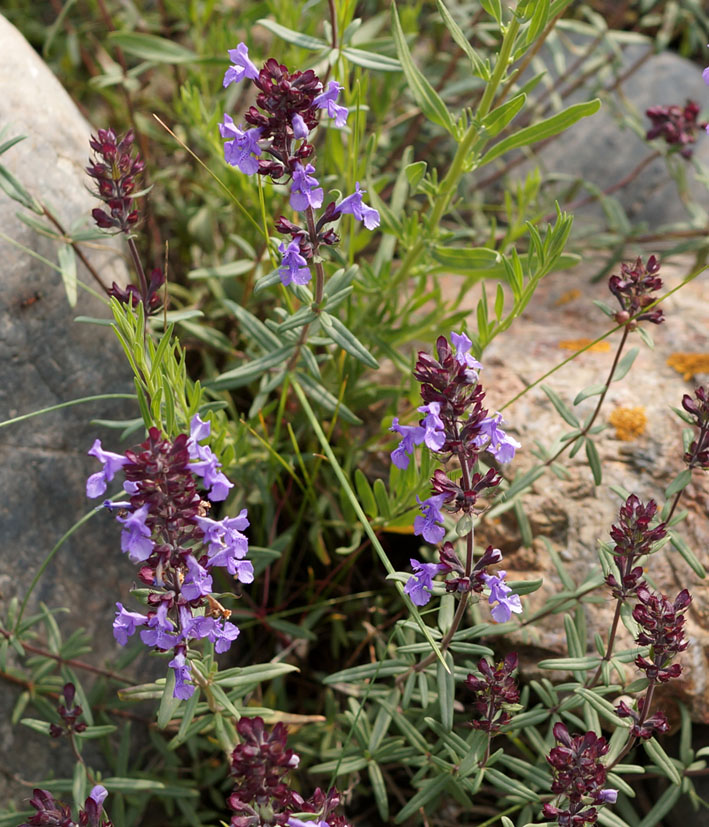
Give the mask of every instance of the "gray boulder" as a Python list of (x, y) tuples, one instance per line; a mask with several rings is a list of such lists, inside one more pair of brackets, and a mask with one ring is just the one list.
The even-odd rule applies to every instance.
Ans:
[[(76, 308), (69, 307), (59, 273), (24, 250), (0, 238), (3, 289), (0, 293), (0, 421), (80, 397), (132, 390), (132, 381), (111, 328), (73, 322), (76, 315), (109, 318), (107, 304), (80, 288)], [(92, 418), (119, 419), (136, 415), (136, 407), (124, 399), (76, 405), (0, 429), (0, 518), (3, 564), (0, 573), (0, 617), (4, 616), (12, 596), (23, 597), (43, 560), (63, 535), (95, 505), (85, 497), (85, 478), (100, 466), (85, 454), (98, 435), (107, 449), (120, 450), (117, 431), (102, 431), (89, 423)], [(65, 228), (72, 227), (97, 204), (87, 187), (88, 141), (91, 129), (52, 73), (18, 31), (0, 15), (0, 123), (7, 127), (2, 139), (21, 134), (28, 138), (7, 151), (0, 160), (34, 196), (49, 205)], [(93, 654), (81, 656), (99, 665), (117, 652), (111, 631), (114, 604), (133, 582), (133, 567), (120, 553), (117, 526), (102, 512), (77, 531), (61, 546), (33, 593), (25, 616), (37, 612), (40, 600), (52, 608), (69, 607), (69, 613), (56, 616), (65, 638), (79, 626), (86, 628), (93, 644)], [(22, 726), (10, 727), (9, 716), (24, 686), (0, 678), (0, 799), (22, 805), (32, 789), (16, 781), (35, 783), (73, 768), (69, 744), (41, 737)], [(21, 206), (0, 192), (0, 224), (3, 233), (42, 257), (56, 262), (56, 243), (36, 233), (15, 217)], [(116, 247), (106, 244), (103, 253), (87, 248), (86, 253), (107, 284), (126, 282), (126, 270)], [(95, 290), (97, 285), (81, 264), (78, 278)], [(47, 640), (39, 638), (35, 645), (46, 648)]]

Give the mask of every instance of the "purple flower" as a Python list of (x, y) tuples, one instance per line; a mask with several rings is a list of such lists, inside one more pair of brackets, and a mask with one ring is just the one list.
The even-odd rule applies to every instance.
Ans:
[(425, 428), (419, 425), (413, 426), (408, 426), (400, 425), (398, 417), (394, 417), (392, 424), (389, 430), (398, 433), (402, 436), (402, 440), (399, 445), (391, 454), (392, 461), (396, 467), (404, 470), (408, 467), (409, 461), (409, 455), (413, 454), (415, 446), (421, 444), (424, 440), (426, 433)]
[(432, 580), (435, 575), (440, 573), (442, 568), (440, 564), (428, 563), (422, 563), (412, 557), (410, 563), (414, 573), (407, 582), (404, 588), (404, 592), (408, 594), (414, 604), (418, 606), (426, 605), (430, 600), (432, 592)]
[(347, 214), (351, 214), (358, 220), (363, 221), (366, 229), (372, 230), (380, 225), (380, 217), (377, 210), (364, 204), (362, 200), (362, 195), (367, 190), (361, 190), (358, 182), (356, 182), (355, 188), (355, 193), (344, 198), (335, 208), (335, 215)]
[(119, 515), (115, 518), (125, 526), (121, 534), (121, 548), (123, 552), (127, 552), (132, 562), (143, 562), (149, 558), (155, 545), (150, 536), (152, 531), (146, 524), (146, 520), (149, 514), (149, 505), (146, 503), (135, 511), (123, 517)]
[(89, 796), (97, 805), (101, 806), (106, 798), (108, 794), (106, 788), (101, 785), (95, 785), (90, 792)]
[(709, 67), (708, 67), (703, 70), (703, 71), (702, 75), (704, 80), (707, 85), (709, 85)]
[(483, 577), (486, 585), (490, 590), (489, 604), (499, 603), (491, 609), (491, 616), (497, 622), (502, 623), (510, 620), (511, 613), (522, 613), (522, 607), (519, 595), (511, 594), (511, 588), (503, 581), (506, 575), (506, 571), (500, 570), (497, 575), (489, 575), (485, 574)]
[(335, 125), (340, 128), (345, 125), (348, 115), (349, 109), (336, 103), (339, 93), (344, 87), (335, 81), (330, 81), (325, 91), (313, 99), (313, 103), (317, 108), (326, 109), (329, 117), (335, 119)]
[(183, 640), (194, 639), (208, 639), (215, 644), (215, 648), (218, 653), (222, 653), (228, 650), (232, 642), (239, 636), (240, 632), (237, 626), (225, 620), (221, 624), (214, 618), (203, 616), (192, 617), (187, 608), (181, 606), (180, 613)]
[(306, 139), (308, 136), (310, 131), (305, 121), (301, 115), (295, 112), (292, 117), (291, 122), (293, 133), (295, 139)]
[(290, 197), (290, 205), (294, 210), (303, 211), (310, 207), (316, 209), (322, 206), (323, 200), (323, 191), (316, 178), (311, 174), (315, 172), (315, 167), (311, 164), (302, 165), (301, 163), (296, 163), (292, 173), (293, 180)]
[(245, 77), (254, 80), (258, 79), (259, 71), (248, 56), (248, 48), (243, 42), (238, 44), (236, 48), (228, 50), (228, 54), (230, 59), (234, 65), (230, 66), (226, 71), (223, 82), (223, 86), (226, 87), (232, 83), (239, 82)]
[(187, 601), (195, 600), (212, 592), (212, 578), (208, 571), (197, 562), (194, 557), (190, 555), (186, 561), (188, 572), (181, 588), (181, 593)]
[[(499, 426), (503, 421), (500, 413), (484, 419), (480, 422), (480, 436), (475, 438), (474, 443), (480, 447), (485, 447), (499, 462), (504, 463), (510, 462), (514, 457), (515, 451), (522, 446), (519, 442), (505, 433)], [(485, 437), (490, 441), (485, 446)]]
[(167, 650), (172, 648), (178, 641), (174, 623), (167, 616), (168, 606), (167, 602), (161, 602), (157, 609), (157, 611), (148, 618), (147, 623), (148, 628), (141, 632), (140, 637), (144, 644), (148, 646), (153, 646), (161, 650)]
[(446, 440), (443, 421), (440, 417), (440, 403), (433, 401), (427, 405), (419, 407), (417, 411), (427, 414), (422, 423), (425, 430), (424, 441), (428, 448), (434, 451), (439, 451), (444, 444)]
[(247, 528), (249, 524), (245, 508), (237, 517), (231, 518), (227, 517), (220, 521), (215, 521), (208, 518), (196, 517), (196, 521), (204, 534), (204, 539), (208, 546), (209, 559), (207, 563), (208, 567), (216, 566), (223, 567), (241, 582), (247, 583), (253, 581), (253, 567), (251, 562), (243, 559), (248, 551), (248, 540), (241, 530)]
[(228, 495), (228, 490), (234, 486), (219, 469), (221, 465), (213, 451), (207, 446), (200, 446), (197, 441), (209, 435), (211, 428), (210, 423), (203, 422), (196, 414), (191, 421), (191, 433), (187, 446), (190, 459), (197, 461), (188, 466), (192, 472), (203, 478), (204, 485), (208, 492), (209, 499), (214, 502), (223, 501)]
[(148, 618), (141, 614), (125, 610), (122, 604), (118, 602), (116, 605), (119, 611), (117, 613), (113, 623), (113, 633), (116, 640), (121, 646), (125, 646), (129, 637), (133, 635), (137, 627), (147, 624)]
[(229, 165), (238, 167), (240, 171), (248, 175), (255, 174), (258, 170), (258, 162), (254, 156), (260, 156), (261, 150), (258, 141), (261, 136), (261, 129), (257, 128), (246, 130), (239, 129), (228, 114), (224, 114), (224, 123), (219, 124), (220, 133), (222, 138), (231, 138), (224, 145), (225, 160)]
[(482, 365), (468, 352), (472, 346), (472, 342), (467, 335), (462, 331), (460, 335), (452, 332), (450, 337), (453, 344), (456, 348), (455, 360), (460, 364), (467, 367), (465, 378), (470, 382), (476, 382), (478, 379), (478, 371), (482, 369)]
[(173, 696), (180, 699), (185, 700), (189, 698), (194, 694), (195, 687), (185, 682), (191, 679), (191, 668), (189, 662), (187, 662), (184, 652), (178, 652), (172, 660), (167, 664), (175, 671), (175, 686)]
[(100, 439), (96, 439), (88, 453), (88, 454), (97, 458), (103, 465), (103, 469), (89, 477), (86, 484), (86, 493), (88, 498), (95, 498), (105, 493), (108, 482), (112, 481), (117, 471), (125, 465), (129, 460), (125, 456), (111, 452), (102, 450)]
[(442, 541), (445, 535), (445, 530), (443, 526), (436, 523), (443, 523), (444, 518), (439, 509), (446, 500), (446, 494), (438, 494), (430, 497), (423, 502), (417, 497), (423, 516), (416, 516), (414, 523), (414, 534), (422, 536), (428, 542), (434, 545)]
[(286, 247), (284, 243), (279, 244), (279, 250), (283, 256), (281, 265), (278, 270), (282, 284), (286, 286), (292, 283), (300, 285), (307, 284), (311, 279), (311, 273), (307, 265), (307, 261), (302, 255), (300, 251), (300, 244), (298, 238), (294, 238)]
[(618, 791), (613, 789), (607, 788), (609, 789), (601, 789), (598, 795), (597, 803), (608, 804), (615, 804), (617, 800)]

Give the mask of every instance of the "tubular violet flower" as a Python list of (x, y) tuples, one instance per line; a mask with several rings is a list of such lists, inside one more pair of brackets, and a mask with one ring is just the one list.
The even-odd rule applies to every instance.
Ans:
[(337, 104), (337, 99), (344, 86), (334, 81), (330, 81), (326, 90), (318, 96), (314, 98), (313, 102), (316, 107), (326, 110), (329, 117), (335, 119), (335, 125), (339, 128), (344, 127), (350, 110), (345, 107)]
[(432, 585), (433, 577), (442, 571), (440, 564), (428, 563), (422, 563), (412, 557), (410, 563), (414, 573), (409, 579), (404, 587), (404, 591), (411, 599), (414, 604), (418, 606), (422, 606), (427, 604), (431, 598), (432, 594)]
[(248, 55), (248, 47), (241, 41), (235, 49), (228, 50), (228, 55), (233, 64), (226, 70), (223, 81), (223, 86), (226, 87), (233, 83), (238, 83), (245, 77), (254, 80), (258, 79), (259, 75), (259, 71), (250, 59)]
[(366, 191), (360, 189), (359, 181), (355, 183), (355, 193), (346, 197), (335, 206), (335, 215), (348, 214), (352, 214), (358, 220), (363, 222), (366, 229), (372, 230), (379, 226), (380, 222), (379, 212), (375, 209), (368, 206), (363, 203), (362, 196)]
[(312, 276), (306, 259), (301, 253), (300, 243), (297, 237), (286, 246), (283, 242), (279, 246), (279, 251), (282, 255), (282, 261), (278, 271), (281, 281), (284, 286), (288, 286), (292, 283), (298, 285), (305, 285), (311, 280)]
[[(519, 595), (511, 593), (511, 588), (503, 581), (506, 575), (506, 571), (501, 570), (495, 575), (482, 575), (486, 586), (490, 589), (489, 604), (494, 607), (491, 610), (491, 615), (494, 620), (499, 623), (503, 623), (509, 621), (512, 613), (522, 613), (522, 607)], [(494, 602), (498, 604), (493, 606)]]

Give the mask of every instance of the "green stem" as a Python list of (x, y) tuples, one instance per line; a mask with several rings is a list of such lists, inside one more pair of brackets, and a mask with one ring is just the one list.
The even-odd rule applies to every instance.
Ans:
[[(395, 570), (388, 558), (376, 534), (372, 528), (347, 478), (334, 453), (315, 413), (312, 409), (302, 388), (296, 378), (292, 376), (291, 380), (292, 386), (325, 454), (329, 461), (333, 471), (355, 512), (376, 553), (388, 574), (394, 574)], [(412, 605), (410, 609), (412, 616), (437, 657), (449, 674), (450, 670), (443, 657), (439, 648), (417, 609)], [(404, 586), (395, 580), (396, 587), (403, 599), (404, 596)]]

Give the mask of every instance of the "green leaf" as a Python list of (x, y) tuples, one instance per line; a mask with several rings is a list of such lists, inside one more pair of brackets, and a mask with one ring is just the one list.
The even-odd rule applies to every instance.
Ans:
[(274, 349), (283, 346), (281, 340), (272, 332), (253, 314), (237, 303), (225, 298), (223, 303), (234, 315), (237, 320), (244, 329), (245, 334), (266, 351), (273, 351)]
[(623, 726), (624, 719), (619, 719), (613, 705), (608, 701), (597, 693), (584, 687), (580, 687), (575, 690), (575, 694), (579, 695), (601, 715), (609, 721), (616, 727)]
[(414, 163), (409, 164), (405, 167), (405, 171), (411, 191), (415, 192), (419, 184), (425, 175), (427, 168), (427, 163), (424, 161), (419, 161)]
[(532, 580), (510, 580), (506, 581), (512, 592), (521, 596), (535, 592), (544, 584), (544, 578), (539, 578)]
[(586, 438), (585, 443), (585, 450), (588, 461), (592, 471), (595, 485), (600, 485), (602, 481), (602, 469), (599, 455), (594, 442), (590, 438)]
[(682, 794), (682, 789), (678, 786), (672, 786), (667, 788), (647, 814), (638, 825), (638, 827), (654, 827), (661, 822), (665, 815), (669, 814), (673, 810), (675, 805)]
[(75, 307), (77, 300), (77, 265), (75, 251), (71, 245), (65, 244), (60, 247), (58, 251), (58, 262), (68, 302), (71, 307)]
[(614, 372), (611, 382), (619, 381), (627, 374), (639, 352), (639, 347), (633, 347), (623, 356)]
[(444, 789), (451, 777), (447, 774), (441, 774), (424, 782), (419, 790), (408, 802), (397, 815), (394, 820), (397, 824), (404, 822), (413, 815), (422, 807), (437, 798)]
[(175, 686), (175, 673), (172, 668), (168, 668), (166, 680), (158, 710), (157, 721), (158, 728), (164, 729), (170, 721), (181, 702), (180, 698), (175, 698), (173, 694)]
[(488, 151), (479, 162), (478, 168), (494, 160), (510, 150), (529, 145), (553, 136), (567, 129), (582, 118), (592, 115), (600, 108), (601, 102), (597, 99), (588, 102), (576, 104), (551, 117), (523, 129), (499, 142)]
[(550, 0), (535, 0), (534, 7), (534, 12), (527, 33), (526, 42), (529, 46), (535, 41), (546, 25), (549, 17)]
[(495, 19), (498, 24), (502, 24), (502, 9), (501, 0), (481, 0), (481, 6)]
[(484, 80), (490, 80), (490, 72), (488, 64), (480, 58), (469, 42), (464, 33), (441, 0), (437, 0), (438, 8), (444, 22), (455, 42), (463, 50), (470, 60), (474, 74), (476, 74)]
[(322, 332), (328, 336), (345, 351), (356, 358), (359, 361), (374, 369), (378, 369), (379, 365), (377, 361), (354, 335), (338, 318), (323, 311), (320, 315), (320, 319), (322, 326)]
[(454, 663), (450, 653), (446, 653), (444, 656), (448, 669), (447, 671), (441, 662), (437, 662), (437, 680), (439, 707), (441, 724), (450, 732), (453, 728), (453, 720), (455, 693)]
[(385, 825), (389, 820), (389, 810), (386, 786), (383, 776), (378, 764), (374, 761), (369, 761), (367, 765), (370, 783), (381, 821)]
[(691, 482), (692, 477), (692, 473), (691, 469), (685, 469), (679, 473), (665, 490), (665, 497), (669, 498), (681, 491)]
[(203, 279), (212, 277), (219, 278), (228, 278), (246, 274), (255, 268), (255, 264), (253, 260), (240, 260), (211, 267), (203, 267), (188, 271), (187, 278), (191, 280)]
[(490, 113), (488, 115), (483, 122), (483, 126), (489, 138), (495, 137), (500, 132), (510, 123), (522, 108), (526, 100), (526, 95), (520, 94), (499, 106)]
[(594, 385), (588, 386), (579, 392), (573, 401), (573, 405), (575, 406), (585, 399), (602, 393), (606, 388), (606, 384), (598, 384)]
[(391, 519), (391, 509), (390, 509), (388, 493), (385, 485), (382, 479), (376, 478), (373, 484), (373, 491), (380, 515), (386, 520)]
[(197, 798), (200, 794), (198, 790), (191, 786), (168, 785), (160, 781), (133, 777), (110, 777), (102, 779), (101, 784), (111, 793), (124, 793), (131, 794), (145, 792), (156, 793), (163, 797), (184, 798)]
[(598, 666), (600, 658), (596, 656), (587, 656), (578, 658), (563, 658), (545, 659), (539, 662), (538, 666), (543, 669), (573, 671), (587, 671)]
[(97, 725), (88, 727), (80, 733), (76, 732), (76, 737), (80, 739), (90, 739), (99, 738), (112, 733), (117, 730), (117, 726), (113, 725)]
[(362, 425), (362, 420), (353, 413), (349, 408), (339, 401), (326, 389), (310, 376), (304, 373), (298, 372), (297, 379), (302, 386), (305, 393), (318, 404), (330, 413), (338, 412), (340, 418), (352, 424), (358, 425)]
[(375, 498), (371, 487), (364, 473), (357, 467), (354, 475), (355, 487), (361, 504), (366, 514), (373, 519), (378, 516), (378, 510)]
[(682, 537), (674, 532), (670, 532), (670, 539), (673, 546), (680, 554), (690, 567), (703, 580), (706, 576), (705, 568), (693, 553)]
[(397, 11), (396, 4), (392, 2), (392, 24), (394, 40), (402, 67), (410, 89), (423, 114), (430, 120), (438, 124), (448, 131), (451, 135), (455, 135), (455, 127), (452, 117), (441, 98), (414, 63), (403, 32)]
[(152, 62), (171, 64), (178, 64), (194, 62), (200, 59), (196, 53), (174, 41), (150, 34), (131, 32), (110, 32), (108, 38), (125, 52), (135, 57)]
[(215, 683), (234, 689), (261, 683), (289, 673), (299, 671), (296, 666), (285, 663), (268, 663), (242, 667), (236, 667), (222, 671), (214, 679)]
[(49, 722), (32, 718), (22, 718), (20, 723), (35, 731), (44, 735), (50, 735), (50, 726)]
[(442, 245), (435, 245), (431, 252), (432, 257), (450, 271), (468, 276), (473, 275), (482, 278), (503, 278), (505, 270), (501, 254), (493, 249), (481, 247), (475, 248), (459, 248)]
[(566, 405), (561, 399), (558, 394), (546, 385), (542, 385), (541, 388), (547, 396), (557, 411), (567, 423), (573, 427), (580, 427), (580, 422), (575, 415)]
[(347, 46), (342, 48), (342, 53), (350, 62), (367, 69), (371, 69), (376, 71), (395, 72), (402, 72), (402, 66), (400, 61), (393, 58), (368, 51)]
[(272, 368), (287, 362), (294, 352), (295, 345), (288, 345), (279, 348), (259, 358), (224, 373), (204, 384), (208, 387), (219, 390), (230, 389), (241, 387), (261, 377), (264, 373)]
[(313, 51), (330, 50), (330, 45), (326, 42), (319, 39), (288, 28), (267, 18), (260, 18), (254, 23), (264, 27), (280, 38), (299, 47)]
[(172, 750), (175, 749), (183, 743), (187, 735), (189, 729), (194, 717), (200, 697), (201, 692), (198, 686), (194, 693), (187, 701), (183, 709), (183, 714), (181, 723), (177, 733), (173, 739), (168, 744), (168, 748)]
[(28, 209), (39, 215), (44, 215), (44, 210), (34, 198), (8, 169), (0, 164), (0, 187), (9, 197), (18, 202)]
[(4, 154), (8, 150), (13, 146), (22, 141), (26, 139), (27, 136), (20, 135), (3, 142), (0, 146), (0, 155)]
[(682, 782), (682, 778), (676, 766), (654, 737), (642, 743), (647, 754), (653, 762), (673, 784), (679, 786)]

